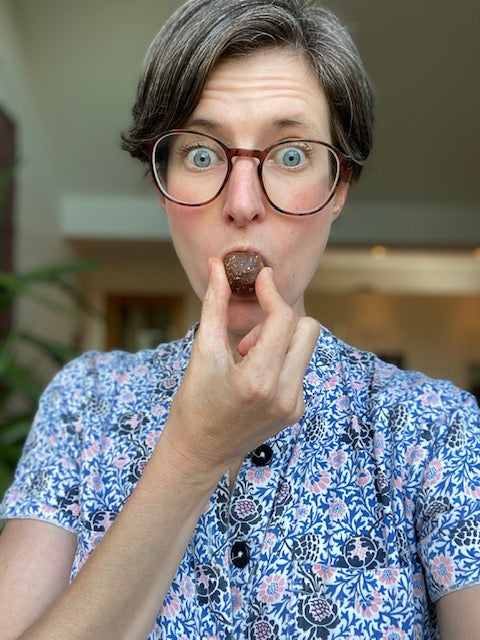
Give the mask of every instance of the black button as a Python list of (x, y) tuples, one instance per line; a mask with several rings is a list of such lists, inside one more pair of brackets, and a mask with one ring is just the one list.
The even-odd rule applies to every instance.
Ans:
[(251, 455), (253, 463), (258, 466), (264, 466), (268, 465), (271, 460), (273, 456), (273, 451), (271, 447), (267, 444), (263, 444), (253, 451)]
[(246, 543), (242, 541), (236, 541), (232, 546), (230, 554), (231, 560), (234, 566), (241, 569), (245, 567), (248, 564), (250, 557), (249, 549)]

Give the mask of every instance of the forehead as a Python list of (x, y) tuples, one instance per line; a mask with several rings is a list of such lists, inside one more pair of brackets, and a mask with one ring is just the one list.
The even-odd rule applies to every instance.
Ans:
[(207, 124), (214, 123), (216, 129), (226, 129), (236, 126), (249, 130), (291, 125), (306, 129), (301, 135), (326, 135), (329, 131), (329, 111), (325, 94), (310, 64), (303, 55), (290, 50), (277, 48), (261, 50), (247, 56), (223, 60), (216, 65), (208, 78), (198, 103), (188, 121), (189, 125)]

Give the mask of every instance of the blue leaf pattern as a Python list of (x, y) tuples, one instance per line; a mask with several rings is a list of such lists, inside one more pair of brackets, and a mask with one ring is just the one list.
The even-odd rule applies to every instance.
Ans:
[[(301, 420), (267, 442), (274, 454), (266, 466), (259, 466), (247, 455), (230, 497), (227, 475), (221, 481), (201, 517), (148, 639), (189, 640), (193, 638), (268, 640), (439, 640), (433, 602), (454, 589), (480, 583), (480, 448), (479, 409), (474, 399), (447, 382), (435, 381), (415, 372), (403, 372), (371, 355), (348, 346), (323, 329), (304, 380), (306, 411)], [(58, 524), (77, 535), (78, 547), (72, 572), (73, 578), (110, 526), (134, 488), (162, 432), (172, 400), (187, 365), (195, 328), (184, 339), (135, 354), (88, 352), (58, 373), (43, 396), (15, 478), (0, 507), (0, 518), (35, 518)], [(230, 562), (230, 549), (235, 542), (246, 543), (250, 561), (241, 569)]]

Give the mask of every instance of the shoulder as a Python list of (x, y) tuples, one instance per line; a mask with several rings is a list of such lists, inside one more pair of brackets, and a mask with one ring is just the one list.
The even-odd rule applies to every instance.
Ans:
[(341, 341), (328, 331), (323, 328), (314, 356), (314, 366), (317, 371), (323, 371), (325, 375), (336, 375), (344, 392), (349, 398), (351, 407), (357, 415), (375, 415), (389, 413), (393, 422), (403, 420), (407, 415), (418, 418), (430, 423), (448, 423), (457, 416), (461, 415), (478, 425), (480, 417), (480, 410), (475, 398), (469, 393), (459, 388), (449, 381), (432, 378), (420, 372), (403, 370), (393, 364), (385, 362), (373, 353), (355, 348)]
[(192, 329), (184, 338), (159, 345), (155, 348), (142, 350), (134, 353), (120, 350), (105, 352), (92, 350), (84, 353), (64, 366), (53, 379), (50, 386), (54, 388), (60, 386), (88, 388), (106, 389), (113, 384), (122, 383), (132, 378), (138, 377), (146, 381), (152, 376), (159, 377), (182, 371), (189, 357), (193, 335)]

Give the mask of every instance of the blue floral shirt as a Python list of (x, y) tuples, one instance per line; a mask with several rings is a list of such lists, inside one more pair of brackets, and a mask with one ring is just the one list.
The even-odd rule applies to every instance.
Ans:
[[(416, 372), (403, 372), (370, 354), (352, 349), (323, 329), (304, 380), (306, 408), (303, 418), (245, 458), (231, 496), (226, 475), (220, 482), (200, 518), (149, 639), (264, 640), (433, 640), (439, 638), (433, 603), (448, 592), (480, 582), (480, 444), (479, 409), (474, 399), (447, 382), (434, 381)], [(181, 381), (188, 360), (194, 333), (192, 329), (185, 339), (134, 354), (89, 352), (68, 365), (56, 376), (44, 394), (12, 486), (6, 494), (0, 512), (2, 518), (36, 518), (56, 524), (76, 534), (79, 543), (72, 571), (74, 577), (114, 520), (136, 484), (165, 424), (171, 401)]]

